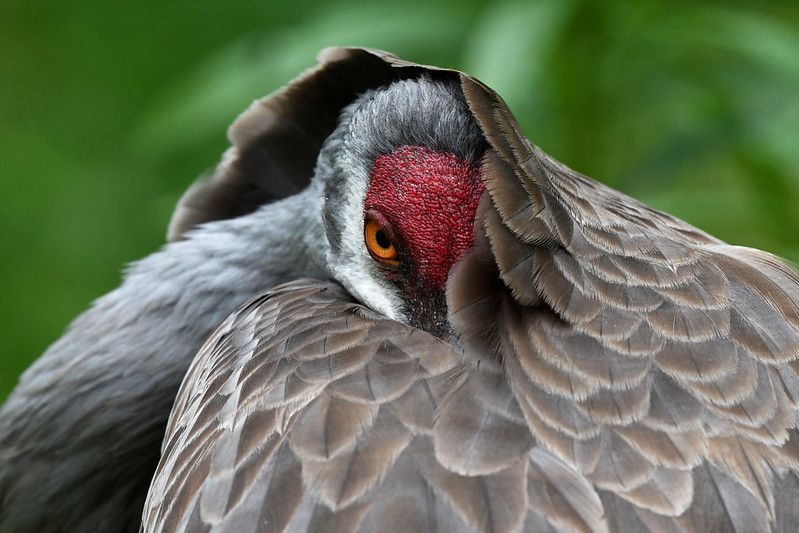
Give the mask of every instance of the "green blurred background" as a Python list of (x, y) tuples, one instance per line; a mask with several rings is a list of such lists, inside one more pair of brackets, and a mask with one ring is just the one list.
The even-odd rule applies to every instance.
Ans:
[(0, 0), (0, 233), (2, 237), (0, 399), (8, 393), (20, 374), (91, 300), (118, 285), (123, 265), (161, 246), (172, 206), (195, 177), (213, 165), (226, 146), (225, 127), (254, 99), (272, 91), (311, 65), (319, 48), (337, 44), (358, 44), (388, 49), (415, 61), (461, 68), (480, 77), (506, 97), (531, 139), (572, 167), (679, 216), (730, 242), (760, 247), (797, 261), (799, 254), (799, 3), (793, 1), (752, 9), (753, 2), (509, 1), (410, 1), (363, 5), (356, 1), (222, 2), (123, 0), (113, 2)]

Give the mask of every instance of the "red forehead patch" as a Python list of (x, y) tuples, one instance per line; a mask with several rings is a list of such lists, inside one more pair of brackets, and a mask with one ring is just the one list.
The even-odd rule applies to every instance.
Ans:
[(366, 197), (365, 208), (376, 210), (390, 221), (401, 238), (415, 268), (432, 288), (441, 288), (445, 286), (450, 268), (471, 248), (473, 241), (473, 223), (478, 204), (485, 187), (479, 175), (479, 166), (471, 164), (450, 153), (441, 153), (422, 146), (404, 146), (389, 154), (378, 156), (371, 174), (371, 183)]

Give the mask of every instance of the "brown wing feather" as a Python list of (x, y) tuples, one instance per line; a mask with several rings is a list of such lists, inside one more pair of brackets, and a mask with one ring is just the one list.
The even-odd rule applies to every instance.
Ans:
[(383, 85), (419, 71), (418, 67), (409, 69), (393, 69), (386, 62), (390, 55), (382, 53), (382, 58), (365, 50), (354, 48), (334, 48), (321, 52), (319, 65), (300, 75), (283, 89), (255, 102), (237, 118), (227, 132), (232, 145), (211, 175), (198, 181), (184, 193), (173, 213), (168, 232), (169, 240), (177, 240), (194, 227), (205, 222), (236, 217), (252, 212), (263, 204), (295, 194), (307, 186), (312, 176), (321, 145), (335, 128), (341, 109), (365, 90)]
[[(505, 303), (479, 318), (497, 325), (486, 333), (500, 339), (492, 357), (502, 362), (535, 439), (544, 447), (607, 494), (603, 498), (612, 528), (702, 529), (704, 515), (724, 517), (728, 529), (747, 531), (752, 524), (799, 524), (799, 505), (775, 501), (775, 492), (784, 478), (794, 476), (796, 464), (791, 457), (796, 426), (797, 362), (799, 351), (799, 274), (782, 261), (759, 250), (729, 246), (677, 219), (657, 211), (581, 175), (550, 158), (526, 139), (502, 99), (482, 84), (464, 75), (461, 80), (465, 94), (492, 147), (484, 160), (484, 173), (491, 202), (481, 206), (475, 227), (486, 235), (453, 274), (447, 293), (459, 328), (466, 330), (470, 325), (457, 317), (477, 308), (473, 288), (477, 267), (493, 257), (507, 296), (493, 296)], [(736, 505), (760, 516), (745, 520)]]

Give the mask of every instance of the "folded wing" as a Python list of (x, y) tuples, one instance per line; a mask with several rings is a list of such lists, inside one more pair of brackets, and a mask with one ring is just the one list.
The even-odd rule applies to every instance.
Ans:
[[(471, 340), (476, 345), (488, 346), (479, 338), (496, 338), (492, 358), (501, 362), (536, 441), (591, 483), (600, 492), (610, 524), (618, 530), (696, 528), (710, 519), (719, 530), (766, 530), (770, 523), (797, 525), (799, 508), (776, 497), (781, 487), (796, 488), (797, 449), (797, 358), (799, 354), (799, 274), (767, 252), (727, 245), (685, 223), (580, 175), (549, 157), (525, 138), (501, 98), (475, 80), (463, 78), (464, 93), (494, 149), (486, 156), (484, 172), (492, 202), (481, 209), (483, 242), (450, 283), (451, 311), (462, 330), (477, 329), (470, 324), (496, 324)], [(488, 294), (469, 293), (478, 275), (485, 281), (498, 274), (504, 285)]]

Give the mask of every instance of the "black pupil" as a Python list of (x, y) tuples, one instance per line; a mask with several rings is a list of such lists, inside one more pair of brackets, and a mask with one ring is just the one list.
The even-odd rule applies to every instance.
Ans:
[(375, 237), (377, 243), (381, 248), (386, 249), (391, 246), (391, 241), (383, 230), (377, 230)]

